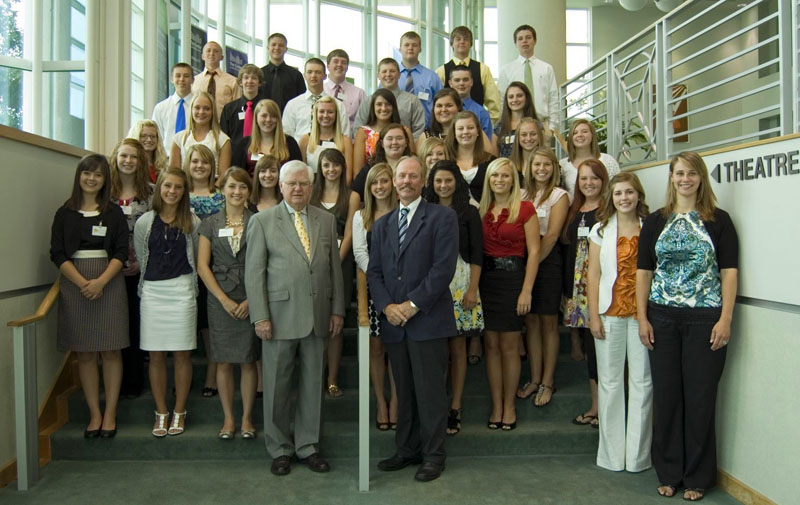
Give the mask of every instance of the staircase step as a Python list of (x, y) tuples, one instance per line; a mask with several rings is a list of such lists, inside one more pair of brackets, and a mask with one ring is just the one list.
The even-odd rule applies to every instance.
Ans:
[[(188, 417), (186, 431), (178, 436), (169, 436), (159, 440), (151, 435), (152, 423), (143, 422), (122, 426), (114, 439), (83, 439), (83, 423), (68, 423), (53, 436), (52, 443), (53, 458), (59, 460), (179, 460), (183, 461), (217, 459), (267, 459), (261, 425), (257, 423), (258, 433), (256, 440), (242, 440), (238, 434), (233, 441), (223, 441), (216, 438), (220, 424), (197, 422)], [(554, 421), (520, 422), (515, 430), (508, 432), (487, 429), (484, 422), (480, 424), (465, 423), (459, 435), (446, 438), (446, 453), (451, 456), (554, 455), (593, 453), (597, 446), (597, 430)], [(356, 457), (358, 453), (358, 435), (353, 422), (325, 422), (322, 429), (321, 452), (330, 457)], [(373, 425), (370, 429), (370, 457), (385, 457), (392, 454), (395, 448), (394, 432), (379, 432)]]

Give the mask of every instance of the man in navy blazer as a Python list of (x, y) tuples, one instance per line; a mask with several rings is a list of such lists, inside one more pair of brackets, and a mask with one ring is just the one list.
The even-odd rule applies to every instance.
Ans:
[(457, 333), (449, 285), (454, 275), (458, 252), (458, 219), (453, 209), (423, 201), (420, 193), (424, 184), (424, 171), (418, 159), (409, 156), (399, 162), (395, 171), (394, 182), (400, 202), (400, 207), (378, 220), (373, 227), (368, 272), (369, 289), (375, 308), (381, 319), (381, 338), (386, 346), (397, 388), (399, 414), (396, 437), (397, 452), (390, 458), (379, 462), (378, 468), (385, 471), (398, 470), (412, 464), (421, 464), (414, 477), (421, 482), (438, 478), (444, 469), (447, 407), (446, 378), (448, 359), (447, 338)]

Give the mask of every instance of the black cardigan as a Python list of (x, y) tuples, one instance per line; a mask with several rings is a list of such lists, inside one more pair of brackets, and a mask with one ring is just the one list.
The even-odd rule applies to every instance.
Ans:
[(473, 205), (468, 205), (463, 217), (459, 218), (459, 253), (462, 259), (467, 263), (482, 266), (484, 251), (483, 247), (482, 222), (479, 212)]
[[(235, 141), (231, 139), (231, 146), (232, 150), (231, 157), (231, 166), (235, 166), (247, 170), (247, 162), (249, 158), (248, 150), (251, 140), (251, 136), (246, 136)], [(287, 160), (279, 160), (279, 165), (286, 161), (294, 160), (298, 160), (302, 161), (302, 154), (296, 140), (289, 135), (285, 135), (288, 152), (288, 156)], [(259, 182), (254, 180), (255, 184)]]
[[(70, 261), (74, 253), (79, 250), (81, 237), (81, 222), (83, 218), (80, 212), (61, 206), (55, 214), (51, 231), (51, 238), (50, 259), (59, 268), (65, 261)], [(128, 250), (129, 232), (126, 217), (120, 207), (111, 201), (99, 217), (107, 228), (107, 232), (104, 238), (103, 248), (108, 254), (109, 261), (113, 259), (118, 259), (124, 264), (128, 259)]]
[[(738, 268), (738, 236), (728, 213), (718, 208), (714, 212), (714, 218), (711, 222), (703, 220), (703, 225), (709, 234), (713, 244), (719, 269)], [(666, 224), (667, 220), (661, 209), (646, 217), (640, 231), (637, 262), (637, 269), (654, 271), (657, 264), (657, 258), (655, 250), (656, 243)]]

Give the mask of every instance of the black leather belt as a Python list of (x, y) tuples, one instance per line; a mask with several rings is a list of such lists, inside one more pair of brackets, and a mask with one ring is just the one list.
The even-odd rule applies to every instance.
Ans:
[(501, 270), (514, 272), (515, 271), (523, 271), (525, 268), (525, 259), (520, 257), (505, 257), (497, 258), (489, 256), (484, 256), (484, 263), (483, 268), (488, 271), (495, 270)]

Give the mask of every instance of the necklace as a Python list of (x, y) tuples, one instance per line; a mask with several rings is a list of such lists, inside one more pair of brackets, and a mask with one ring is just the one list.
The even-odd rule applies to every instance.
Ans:
[(230, 219), (230, 216), (226, 214), (226, 227), (232, 227), (230, 228), (243, 226), (244, 216), (240, 216), (238, 220), (234, 221)]

